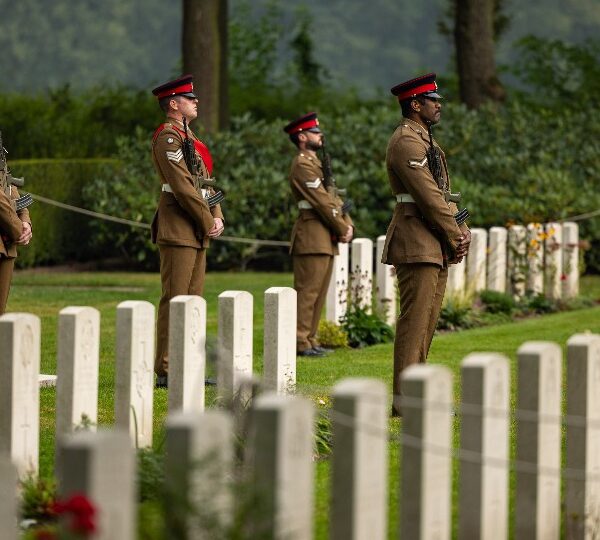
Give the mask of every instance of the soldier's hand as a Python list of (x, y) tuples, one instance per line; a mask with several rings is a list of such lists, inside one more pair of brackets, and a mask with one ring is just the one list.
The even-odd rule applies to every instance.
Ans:
[(31, 225), (27, 222), (22, 222), (23, 227), (22, 232), (19, 238), (15, 242), (15, 244), (20, 245), (27, 245), (32, 237), (32, 232)]
[(340, 242), (344, 243), (348, 243), (352, 241), (354, 228), (352, 226), (348, 226), (346, 232), (343, 236), (339, 238)]
[(222, 219), (217, 217), (218, 218), (214, 218), (214, 224), (212, 228), (207, 233), (210, 238), (215, 238), (221, 235), (224, 229), (224, 224)]

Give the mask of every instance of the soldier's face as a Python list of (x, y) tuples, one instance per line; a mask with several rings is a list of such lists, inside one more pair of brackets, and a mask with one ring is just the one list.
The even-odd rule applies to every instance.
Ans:
[(307, 149), (314, 151), (319, 150), (322, 146), (322, 139), (323, 137), (322, 133), (317, 133), (306, 131), (305, 134), (307, 137), (306, 145)]
[(177, 110), (189, 121), (194, 120), (197, 116), (197, 106), (198, 100), (195, 98), (189, 98), (184, 96), (180, 96), (176, 101), (178, 109)]
[(425, 98), (419, 102), (420, 108), (420, 116), (426, 123), (431, 124), (436, 124), (440, 121), (441, 115), (441, 105), (438, 99), (432, 98)]

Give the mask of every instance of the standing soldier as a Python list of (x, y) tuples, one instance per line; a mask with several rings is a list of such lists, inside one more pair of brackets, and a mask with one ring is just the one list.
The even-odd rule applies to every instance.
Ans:
[(158, 127), (153, 136), (153, 162), (163, 185), (157, 210), (152, 223), (152, 239), (159, 247), (162, 290), (158, 311), (155, 371), (157, 375), (156, 387), (166, 387), (168, 383), (168, 349), (169, 301), (177, 295), (202, 295), (206, 266), (206, 250), (210, 239), (220, 236), (224, 230), (223, 216), (218, 202), (222, 199), (222, 194), (213, 190), (214, 180), (210, 178), (213, 168), (212, 158), (208, 149), (189, 129), (188, 124), (197, 117), (198, 100), (193, 92), (192, 75), (187, 75), (155, 88), (152, 92), (158, 98), (160, 107), (166, 114), (166, 121)]
[(284, 130), (298, 149), (298, 153), (292, 162), (289, 178), (293, 196), (300, 211), (292, 232), (290, 252), (293, 258), (294, 286), (297, 292), (297, 352), (299, 356), (323, 356), (327, 351), (319, 345), (316, 336), (321, 312), (324, 304), (333, 266), (333, 256), (338, 253), (337, 242), (349, 243), (353, 235), (353, 225), (350, 216), (344, 213), (342, 201), (337, 194), (335, 185), (326, 185), (321, 162), (316, 154), (323, 144), (323, 135), (320, 129), (316, 113), (310, 113), (288, 124)]
[(3, 146), (1, 134), (0, 135), (0, 315), (5, 313), (15, 261), (17, 254), (16, 245), (27, 245), (31, 239), (32, 235), (31, 221), (26, 206), (23, 202), (26, 198), (31, 203), (30, 195), (25, 196), (19, 201), (19, 193), (15, 185), (23, 185), (23, 180), (12, 177), (8, 168), (6, 160), (6, 151)]
[(466, 209), (458, 213), (456, 204), (461, 196), (450, 192), (450, 182), (444, 153), (431, 135), (431, 126), (439, 122), (441, 106), (434, 73), (395, 86), (391, 91), (399, 100), (403, 117), (387, 146), (386, 163), (390, 185), (397, 202), (387, 234), (381, 262), (395, 266), (399, 284), (401, 313), (396, 326), (394, 353), (393, 405), (392, 414), (401, 415), (401, 394), (400, 379), (402, 370), (412, 364), (426, 361), (444, 296), (449, 264), (460, 262), (467, 253), (471, 235), (464, 221), (468, 215)]

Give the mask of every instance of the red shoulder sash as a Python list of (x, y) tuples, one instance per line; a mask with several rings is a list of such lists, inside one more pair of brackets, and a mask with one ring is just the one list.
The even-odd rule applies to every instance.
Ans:
[[(213, 162), (212, 157), (208, 148), (205, 144), (198, 140), (195, 139), (193, 140), (195, 149), (198, 153), (203, 161), (207, 169), (209, 174), (212, 174), (213, 168)], [(153, 142), (155, 142), (158, 136), (166, 126), (164, 122), (156, 129), (153, 135)], [(171, 124), (173, 128), (179, 132), (185, 139), (186, 135), (185, 132), (176, 126)]]

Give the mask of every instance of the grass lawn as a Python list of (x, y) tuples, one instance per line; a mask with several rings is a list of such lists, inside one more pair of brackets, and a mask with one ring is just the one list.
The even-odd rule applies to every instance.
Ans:
[[(59, 310), (68, 306), (93, 306), (101, 312), (101, 333), (99, 407), (99, 424), (110, 425), (114, 419), (114, 361), (116, 305), (125, 300), (148, 300), (156, 306), (160, 295), (160, 281), (157, 274), (131, 273), (46, 273), (38, 271), (20, 271), (15, 276), (8, 307), (9, 311), (29, 312), (38, 315), (42, 322), (42, 373), (56, 373), (56, 340)], [(448, 366), (455, 375), (457, 397), (460, 392), (458, 377), (461, 358), (474, 351), (496, 351), (509, 356), (514, 371), (516, 350), (526, 340), (552, 340), (564, 347), (571, 334), (586, 331), (600, 333), (600, 306), (576, 311), (565, 312), (494, 326), (438, 335), (434, 338), (429, 362)], [(330, 387), (345, 376), (368, 376), (384, 380), (391, 390), (392, 344), (385, 344), (361, 350), (340, 350), (325, 358), (298, 359), (298, 388), (317, 402), (321, 399), (328, 406)], [(245, 272), (241, 273), (208, 273), (205, 294), (208, 313), (207, 330), (209, 347), (217, 338), (217, 296), (225, 290), (246, 290), (254, 295), (254, 370), (259, 374), (262, 370), (262, 343), (263, 293), (270, 286), (292, 286), (291, 274)], [(52, 476), (54, 454), (55, 389), (41, 389), (40, 475)], [(317, 538), (327, 538), (329, 467), (328, 459), (317, 462), (317, 517), (316, 522)], [(390, 499), (390, 537), (394, 536), (396, 523), (397, 473), (399, 468), (397, 442), (390, 444)], [(155, 427), (154, 444), (160, 446), (164, 437), (163, 425), (167, 406), (167, 391), (155, 389), (154, 419)], [(600, 298), (600, 276), (583, 278), (582, 293), (595, 299)], [(399, 420), (390, 420), (391, 433), (399, 433)], [(214, 401), (214, 389), (207, 388), (207, 404)]]

